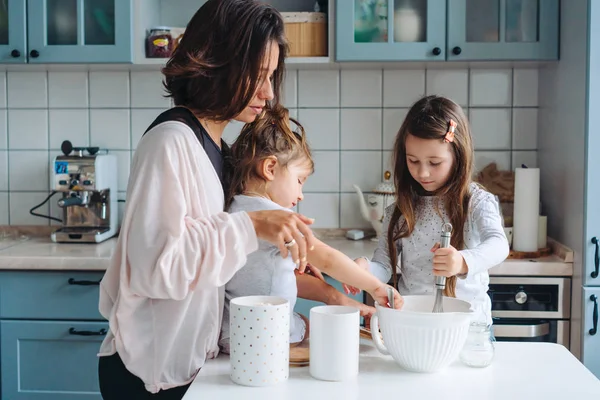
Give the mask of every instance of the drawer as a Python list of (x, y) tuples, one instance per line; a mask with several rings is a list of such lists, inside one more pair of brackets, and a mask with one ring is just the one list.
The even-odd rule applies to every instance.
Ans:
[(98, 377), (98, 361), (97, 354), (109, 324), (102, 322), (56, 321), (0, 321), (0, 356), (2, 391), (1, 399), (22, 400), (33, 400), (37, 399), (50, 400), (100, 400)]
[(0, 276), (0, 319), (36, 319), (89, 320), (104, 320), (98, 311), (99, 289), (99, 282), (103, 276), (103, 272), (75, 272), (31, 271), (1, 271)]

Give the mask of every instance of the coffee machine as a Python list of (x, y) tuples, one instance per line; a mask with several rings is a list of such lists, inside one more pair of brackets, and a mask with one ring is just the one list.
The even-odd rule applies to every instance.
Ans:
[(98, 243), (116, 235), (118, 226), (117, 173), (117, 159), (115, 155), (109, 154), (99, 154), (99, 147), (73, 147), (69, 141), (64, 141), (61, 147), (63, 154), (54, 158), (51, 167), (51, 190), (58, 192), (62, 195), (57, 204), (62, 210), (62, 227), (52, 233), (51, 238), (53, 242), (79, 242)]

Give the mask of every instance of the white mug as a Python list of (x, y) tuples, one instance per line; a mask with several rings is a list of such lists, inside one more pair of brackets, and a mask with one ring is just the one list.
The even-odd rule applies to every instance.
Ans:
[(358, 308), (342, 306), (320, 306), (311, 308), (310, 315), (310, 362), (309, 367), (311, 376), (317, 379), (329, 381), (342, 381), (354, 378), (358, 375), (360, 336), (360, 314)]
[(233, 382), (246, 386), (267, 386), (274, 385), (287, 380), (289, 375), (289, 352), (290, 318), (289, 302), (285, 299), (273, 296), (248, 296), (232, 299), (230, 303), (230, 376)]

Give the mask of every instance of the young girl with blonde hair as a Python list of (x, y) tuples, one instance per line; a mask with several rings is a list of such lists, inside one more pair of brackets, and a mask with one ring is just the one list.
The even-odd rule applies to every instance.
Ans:
[[(303, 127), (295, 120), (290, 118), (286, 108), (267, 109), (261, 118), (252, 123), (245, 125), (232, 147), (233, 174), (230, 179), (231, 191), (227, 204), (229, 212), (269, 210), (290, 210), (303, 199), (302, 187), (313, 171), (314, 165)], [(226, 301), (220, 341), (221, 348), (227, 353), (229, 338), (229, 301), (236, 297), (252, 295), (270, 295), (282, 297), (288, 300), (293, 311), (297, 295), (296, 269), (300, 261), (305, 261), (336, 279), (370, 293), (381, 304), (387, 304), (387, 285), (380, 282), (377, 278), (361, 268), (352, 260), (340, 252), (315, 239), (315, 246), (307, 255), (307, 260), (294, 260), (280, 256), (278, 247), (261, 239), (258, 250), (248, 256), (247, 262), (225, 286)], [(290, 344), (304, 339), (308, 333), (307, 319), (295, 313), (291, 313)], [(401, 308), (402, 300), (395, 289), (395, 307)], [(296, 129), (291, 131), (292, 122)]]
[[(489, 269), (505, 260), (509, 252), (508, 242), (505, 236), (498, 205), (493, 195), (472, 181), (474, 153), (469, 123), (461, 107), (449, 99), (438, 96), (427, 96), (416, 102), (409, 111), (397, 135), (394, 147), (393, 166), (396, 195), (395, 202), (386, 209), (382, 234), (372, 260), (361, 258), (355, 261), (387, 283), (391, 277), (402, 295), (435, 294), (434, 276), (447, 276), (445, 295), (459, 298), (470, 302), (477, 320), (491, 324), (491, 303), (487, 293), (489, 281)], [(438, 248), (443, 223), (450, 223), (453, 228), (450, 248)]]

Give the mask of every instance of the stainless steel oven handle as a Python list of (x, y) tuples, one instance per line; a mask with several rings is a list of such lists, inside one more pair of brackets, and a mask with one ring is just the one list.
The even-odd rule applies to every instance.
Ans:
[(544, 336), (550, 333), (550, 323), (542, 323), (542, 324), (520, 325), (493, 325), (494, 336), (501, 338), (501, 337), (508, 338), (534, 338)]

